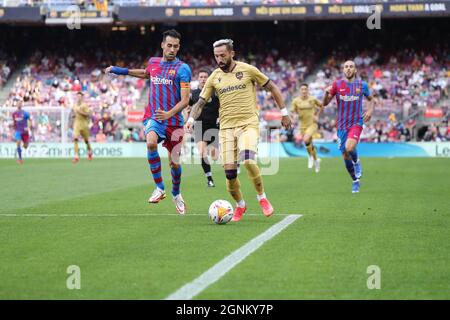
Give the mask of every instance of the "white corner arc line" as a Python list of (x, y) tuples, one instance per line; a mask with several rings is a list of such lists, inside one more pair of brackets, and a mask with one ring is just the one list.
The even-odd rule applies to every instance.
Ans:
[(223, 276), (247, 257), (259, 248), (267, 241), (271, 239), (303, 215), (293, 214), (288, 216), (274, 225), (258, 236), (254, 238), (238, 249), (233, 252), (206, 271), (193, 281), (188, 283), (164, 299), (166, 300), (190, 300), (212, 284), (219, 280)]

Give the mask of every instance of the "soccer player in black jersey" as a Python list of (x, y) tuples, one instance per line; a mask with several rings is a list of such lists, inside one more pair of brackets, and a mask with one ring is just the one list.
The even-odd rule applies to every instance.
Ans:
[[(219, 101), (217, 96), (213, 94), (210, 99), (205, 105), (194, 126), (194, 139), (201, 157), (202, 165), (203, 170), (207, 179), (207, 183), (208, 187), (215, 187), (212, 176), (211, 167), (208, 157), (208, 149), (209, 149), (212, 160), (218, 160), (218, 133), (219, 127), (218, 123), (219, 109)], [(199, 85), (198, 89), (191, 91), (191, 95), (189, 103), (190, 107), (198, 101), (200, 93), (203, 88), (210, 73), (208, 69), (201, 69), (198, 73), (198, 77)]]

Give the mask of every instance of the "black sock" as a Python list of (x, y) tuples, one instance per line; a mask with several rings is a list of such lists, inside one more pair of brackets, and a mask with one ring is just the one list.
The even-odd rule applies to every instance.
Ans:
[(207, 158), (202, 158), (202, 167), (205, 174), (209, 173), (211, 172), (211, 168), (210, 164), (206, 161), (208, 161)]

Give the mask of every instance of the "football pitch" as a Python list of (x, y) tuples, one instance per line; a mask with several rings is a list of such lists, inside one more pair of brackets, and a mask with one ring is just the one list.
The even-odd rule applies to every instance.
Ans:
[[(170, 195), (170, 172), (165, 160), (162, 169), (168, 197), (158, 205), (148, 204), (147, 200), (154, 187), (146, 159), (95, 159), (91, 162), (83, 159), (75, 166), (68, 160), (26, 160), (21, 167), (12, 160), (0, 160), (0, 299), (164, 299), (199, 277), (217, 263), (291, 215), (302, 215), (259, 247), (228, 272), (195, 295), (193, 299), (450, 299), (450, 205), (449, 201), (450, 161), (446, 159), (394, 159), (362, 158), (363, 174), (360, 194), (352, 194), (350, 180), (341, 159), (323, 159), (321, 172), (317, 174), (307, 169), (305, 158), (281, 159), (279, 173), (264, 177), (266, 192), (276, 211), (270, 219), (263, 216), (256, 200), (254, 191), (243, 167), (240, 177), (242, 188), (249, 209), (241, 222), (216, 225), (210, 221), (207, 212), (210, 203), (217, 199), (232, 200), (225, 189), (225, 177), (220, 166), (213, 166), (216, 188), (207, 188), (200, 165), (183, 165), (182, 192), (189, 211), (185, 216), (178, 216)], [(79, 289), (68, 289), (68, 266), (79, 266)], [(373, 274), (370, 266), (378, 266), (377, 281), (381, 289), (369, 289)]]

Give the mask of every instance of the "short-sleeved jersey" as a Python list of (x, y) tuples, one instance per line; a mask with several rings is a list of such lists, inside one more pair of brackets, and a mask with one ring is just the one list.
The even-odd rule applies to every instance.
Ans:
[[(89, 125), (89, 120), (90, 116), (89, 115), (87, 116), (81, 114), (74, 110), (75, 114), (74, 126), (84, 127), (88, 127)], [(89, 113), (89, 108), (87, 104), (83, 103), (80, 105), (75, 105), (75, 109), (80, 111), (84, 113)]]
[[(159, 109), (166, 111), (171, 110), (181, 99), (181, 88), (190, 88), (190, 83), (192, 76), (191, 70), (187, 64), (182, 62), (178, 58), (172, 61), (163, 61), (161, 57), (153, 57), (149, 59), (146, 71), (150, 78), (149, 101), (144, 114), (144, 120), (150, 118), (162, 123), (154, 118), (155, 111)], [(177, 114), (163, 122), (165, 125), (172, 126), (184, 126), (184, 121), (181, 110)]]
[(338, 106), (337, 111), (337, 120), (336, 124), (338, 130), (347, 130), (355, 125), (363, 126), (363, 111), (362, 113), (363, 96), (367, 97), (370, 96), (370, 91), (366, 82), (356, 78), (352, 83), (342, 79), (340, 80), (335, 80), (332, 85), (331, 96), (336, 96), (336, 101)]
[(309, 96), (305, 99), (298, 97), (293, 100), (291, 110), (296, 113), (299, 117), (301, 127), (304, 128), (309, 126), (314, 123), (314, 115), (316, 107), (320, 107), (321, 103), (318, 99), (313, 96)]
[(22, 110), (16, 110), (12, 115), (14, 126), (15, 131), (21, 132), (23, 133), (27, 127), (27, 123), (30, 118), (30, 114), (26, 111)]
[(256, 97), (256, 85), (264, 86), (269, 82), (269, 78), (255, 67), (245, 63), (236, 61), (235, 67), (230, 72), (225, 72), (218, 68), (210, 75), (200, 95), (207, 102), (215, 90), (220, 102), (219, 114), (220, 128), (223, 129), (238, 127), (250, 124), (254, 125), (258, 125), (259, 121)]
[[(196, 120), (201, 121), (207, 124), (211, 125), (215, 125), (219, 116), (219, 105), (220, 107), (219, 100), (214, 92), (210, 99), (206, 103), (200, 115)], [(194, 105), (199, 99), (200, 94), (202, 89), (196, 89), (191, 92), (189, 105)]]

